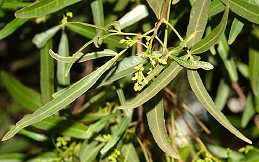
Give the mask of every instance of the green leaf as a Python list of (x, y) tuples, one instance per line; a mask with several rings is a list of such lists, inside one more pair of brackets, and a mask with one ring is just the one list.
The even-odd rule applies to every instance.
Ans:
[(256, 113), (255, 109), (254, 100), (253, 102), (253, 97), (252, 93), (249, 93), (247, 97), (246, 106), (244, 107), (244, 111), (242, 115), (241, 121), (241, 125), (244, 129), (247, 125), (251, 120), (255, 114)]
[(115, 81), (116, 81), (137, 71), (134, 67), (142, 63), (143, 59), (138, 56), (131, 56), (125, 58), (119, 62), (116, 63), (111, 69), (104, 73), (104, 75), (99, 79), (98, 84), (95, 84), (99, 87), (110, 84)]
[[(91, 6), (93, 17), (94, 24), (97, 26), (99, 26), (103, 27), (104, 25), (104, 18), (103, 7), (102, 0), (93, 0), (95, 1), (91, 2)], [(103, 35), (101, 34), (103, 33), (102, 30), (96, 29), (96, 34), (98, 34), (98, 37)], [(98, 44), (99, 46), (102, 42), (102, 40), (98, 40)]]
[(140, 162), (138, 155), (134, 147), (133, 143), (128, 143), (130, 144), (123, 144), (122, 149), (121, 147), (121, 151), (124, 157), (127, 162)]
[(199, 31), (187, 44), (187, 47), (190, 48), (199, 41), (201, 40), (208, 20), (208, 16), (210, 4), (210, 0), (196, 0), (196, 1), (193, 6), (190, 13), (190, 18), (188, 26), (186, 35), (187, 37), (196, 32)]
[(259, 66), (258, 62), (259, 58), (259, 47), (257, 43), (259, 39), (259, 27), (257, 26), (253, 26), (253, 28), (251, 36), (249, 42), (250, 43), (249, 50), (249, 64), (248, 68), (249, 72), (249, 78), (251, 87), (253, 92), (255, 96), (258, 96), (259, 84)]
[(232, 44), (235, 40), (237, 36), (241, 33), (242, 29), (243, 29), (244, 23), (242, 22), (236, 18), (235, 18), (232, 23), (230, 32), (228, 40), (228, 44)]
[(155, 14), (158, 20), (159, 19), (160, 19), (162, 15), (163, 8), (165, 4), (165, 0), (146, 0), (151, 8)]
[(117, 109), (124, 109), (135, 108), (143, 104), (153, 97), (161, 90), (169, 84), (183, 68), (176, 62), (174, 62), (176, 61), (172, 62), (170, 66), (161, 73), (147, 88), (136, 97), (130, 102), (125, 105), (117, 107), (119, 108)]
[(211, 17), (225, 10), (225, 6), (224, 5), (221, 1), (222, 0), (213, 0), (210, 4), (209, 17)]
[(0, 40), (4, 39), (5, 38), (10, 35), (15, 31), (21, 26), (29, 20), (30, 19), (24, 19), (16, 18), (14, 19), (10, 22), (2, 29), (0, 31)]
[(220, 81), (219, 83), (219, 87), (218, 85), (216, 96), (214, 101), (218, 108), (222, 111), (226, 104), (230, 91), (230, 87), (227, 83), (226, 78), (223, 77)]
[[(93, 29), (97, 27), (90, 24), (83, 23), (77, 22), (69, 22), (71, 23), (66, 23), (65, 26), (76, 33), (81, 35), (87, 38), (92, 39), (95, 37), (96, 33), (95, 29)], [(103, 40), (104, 43), (110, 45), (114, 47), (120, 48), (124, 48), (127, 46), (124, 44), (119, 43), (122, 38), (121, 38), (118, 36), (110, 36), (104, 39)], [(101, 29), (100, 27), (99, 29)]]
[(200, 41), (194, 45), (190, 51), (193, 54), (198, 54), (207, 51), (209, 49), (219, 41), (221, 37), (225, 30), (227, 23), (228, 15), (229, 11), (229, 7), (226, 7), (224, 14), (220, 23), (215, 29), (204, 38)]
[(104, 143), (102, 143), (98, 145), (98, 142), (96, 141), (92, 141), (89, 143), (88, 143), (89, 141), (87, 140), (85, 140), (82, 144), (81, 148), (80, 149), (79, 155), (81, 162), (91, 162), (95, 160), (96, 160), (96, 156), (97, 156), (101, 149), (104, 145)]
[(148, 101), (146, 106), (147, 108), (147, 114), (146, 112), (148, 124), (150, 130), (152, 134), (154, 139), (159, 147), (166, 153), (170, 156), (174, 158), (179, 158), (179, 156), (173, 149), (168, 137), (165, 124), (164, 113), (163, 96), (161, 90), (158, 94)]
[[(67, 67), (67, 64), (63, 62), (59, 61), (57, 61), (57, 85), (58, 83), (57, 89), (58, 91), (69, 85), (70, 85), (70, 76), (69, 73), (67, 77), (65, 77), (65, 71)], [(69, 44), (67, 35), (64, 29), (62, 32), (61, 39), (59, 43), (58, 52), (58, 53), (61, 54), (56, 56), (64, 57), (68, 57), (69, 55)], [(49, 53), (51, 54), (52, 51), (51, 49)], [(51, 56), (53, 57), (52, 54)]]
[(27, 7), (21, 9), (15, 12), (15, 16), (18, 18), (32, 18), (41, 17), (51, 13), (55, 12), (64, 8), (67, 6), (71, 5), (80, 1), (82, 0), (65, 0), (67, 1), (59, 0), (43, 0), (41, 1), (37, 1), (33, 4)]
[(90, 136), (86, 132), (88, 128), (88, 127), (81, 123), (65, 120), (60, 117), (55, 116), (51, 116), (39, 122), (33, 124), (32, 126), (37, 128), (40, 129), (50, 132), (54, 134), (61, 134), (65, 136), (69, 136), (74, 138), (83, 139), (88, 139)]
[(122, 18), (118, 20), (120, 24), (121, 28), (122, 29), (123, 29), (137, 22), (142, 19), (147, 17), (149, 14), (147, 9), (145, 5), (139, 5), (137, 6), (129, 12), (125, 14)]
[(101, 57), (112, 56), (113, 56), (113, 57), (117, 55), (117, 53), (113, 51), (108, 49), (104, 49), (104, 50), (99, 52), (95, 52), (84, 54), (80, 53), (77, 55), (73, 57), (69, 56), (64, 56), (60, 55), (63, 53), (58, 52), (61, 54), (59, 55), (60, 54), (54, 53), (51, 49), (49, 52), (50, 55), (55, 59), (60, 62), (64, 62), (67, 63), (71, 62), (71, 59), (75, 59), (77, 63), (84, 62), (90, 60), (96, 59)]
[(219, 42), (217, 50), (221, 58), (224, 63), (225, 67), (227, 70), (231, 81), (233, 82), (237, 82), (238, 80), (238, 75), (236, 66), (234, 61), (230, 54), (230, 48), (227, 42), (226, 36), (224, 35), (223, 34)]
[(99, 126), (100, 127), (104, 124), (110, 119), (113, 117), (117, 116), (118, 114), (113, 113), (111, 114), (110, 114), (102, 118), (98, 121), (91, 125), (89, 127), (86, 133), (90, 135), (94, 133), (98, 130), (99, 130)]
[(33, 37), (32, 42), (39, 48), (40, 48), (44, 47), (49, 40), (62, 28), (60, 27), (62, 26), (59, 25), (55, 26), (51, 28), (44, 32), (37, 34)]
[(239, 138), (250, 144), (252, 144), (252, 142), (242, 134), (233, 126), (231, 124), (228, 120), (220, 110), (214, 103), (211, 98), (204, 86), (200, 77), (197, 71), (191, 70), (187, 70), (187, 75), (189, 83), (191, 87), (197, 98), (210, 114), (223, 126)]
[(4, 84), (8, 91), (20, 104), (29, 109), (33, 111), (37, 110), (41, 105), (41, 96), (38, 92), (34, 91), (28, 87), (24, 86), (21, 82), (12, 77), (8, 74), (6, 72), (2, 71), (1, 73), (1, 77)]
[(119, 56), (113, 58), (93, 72), (83, 78), (71, 86), (60, 95), (52, 100), (52, 101), (43, 106), (37, 110), (32, 114), (24, 116), (20, 121), (16, 123), (16, 125), (12, 127), (10, 131), (4, 136), (2, 140), (7, 140), (14, 136), (19, 130), (30, 125), (38, 122), (54, 114), (72, 102), (78, 97), (84, 93), (96, 83), (96, 82), (105, 71), (111, 67), (118, 58)]
[(1, 0), (3, 1), (2, 6), (0, 4), (1, 9), (16, 10), (23, 7), (28, 6), (32, 4), (32, 2), (24, 2), (16, 0), (7, 0), (9, 1), (5, 0)]
[(249, 74), (248, 65), (242, 62), (236, 62), (236, 65), (239, 72), (247, 79), (249, 78)]
[(111, 137), (106, 145), (102, 148), (100, 152), (102, 155), (108, 152), (119, 140), (125, 131), (129, 123), (129, 119), (128, 117), (124, 117), (119, 123), (114, 132), (111, 136)]
[(254, 23), (259, 24), (259, 7), (255, 5), (249, 3), (243, 0), (221, 0), (225, 5), (229, 6), (230, 10), (237, 14), (238, 15)]
[(23, 135), (27, 137), (36, 141), (43, 142), (48, 140), (48, 137), (45, 135), (41, 134), (26, 130), (27, 129), (22, 129), (17, 133)]

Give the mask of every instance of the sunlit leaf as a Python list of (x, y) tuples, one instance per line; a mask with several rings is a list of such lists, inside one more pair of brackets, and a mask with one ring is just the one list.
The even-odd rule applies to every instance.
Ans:
[(238, 15), (254, 23), (259, 24), (259, 6), (253, 5), (243, 0), (221, 0), (225, 5), (229, 6), (231, 11), (232, 11)]
[(82, 0), (65, 0), (67, 1), (59, 0), (43, 0), (41, 1), (37, 1), (33, 4), (27, 7), (21, 9), (17, 11), (16, 10), (15, 16), (19, 18), (31, 18), (40, 17), (57, 11), (67, 6), (71, 5), (80, 1)]
[(155, 14), (158, 20), (159, 19), (160, 19), (162, 14), (163, 6), (164, 8), (165, 2), (167, 0), (146, 0), (151, 8)]
[(222, 0), (213, 0), (210, 4), (209, 17), (211, 17), (219, 13), (224, 11), (225, 10), (225, 6), (224, 5), (221, 1)]
[(32, 114), (24, 116), (20, 121), (16, 123), (16, 125), (12, 127), (10, 131), (4, 136), (2, 140), (7, 140), (12, 137), (21, 129), (30, 125), (38, 122), (54, 114), (72, 102), (81, 95), (94, 85), (96, 82), (105, 71), (111, 67), (118, 58), (119, 57), (115, 57), (100, 67), (96, 70), (75, 83), (67, 89), (62, 94), (55, 98), (50, 102), (43, 106), (37, 110)]
[(32, 42), (39, 48), (40, 48), (44, 47), (49, 40), (61, 29), (61, 26), (57, 25), (59, 26), (55, 26), (51, 28), (44, 32), (36, 34), (33, 38)]
[(166, 129), (164, 115), (164, 109), (163, 97), (162, 92), (159, 92), (157, 95), (148, 101), (146, 106), (147, 108), (147, 114), (146, 112), (149, 128), (152, 134), (154, 139), (159, 147), (166, 153), (170, 156), (174, 158), (179, 158), (179, 155), (174, 151), (172, 146), (169, 140)]
[(49, 140), (49, 138), (45, 135), (33, 132), (25, 129), (21, 129), (18, 133), (27, 137), (36, 141), (43, 142)]
[(215, 29), (204, 38), (193, 46), (190, 52), (193, 54), (198, 54), (204, 52), (208, 50), (219, 41), (221, 37), (225, 30), (227, 24), (229, 9), (229, 7), (226, 7), (224, 14), (220, 23)]
[(210, 114), (223, 126), (239, 138), (250, 144), (252, 143), (251, 141), (242, 134), (233, 126), (231, 124), (228, 120), (220, 110), (214, 103), (211, 98), (204, 86), (200, 77), (197, 71), (195, 70), (187, 70), (187, 74), (189, 83), (191, 87), (197, 98)]
[(136, 97), (130, 102), (125, 105), (117, 107), (120, 109), (124, 109), (135, 108), (143, 104), (153, 97), (161, 90), (169, 84), (183, 68), (176, 62), (174, 62), (176, 61), (172, 62), (170, 66), (161, 73), (147, 88)]
[(8, 74), (6, 72), (2, 71), (1, 73), (1, 77), (4, 84), (8, 91), (20, 104), (33, 111), (37, 110), (41, 105), (41, 96), (38, 92), (34, 91), (28, 87), (27, 87), (24, 85), (19, 81)]
[(189, 24), (188, 24), (186, 36), (188, 37), (189, 36), (193, 33), (199, 31), (189, 42), (188, 40), (187, 47), (189, 48), (191, 47), (199, 41), (201, 40), (208, 20), (208, 16), (210, 4), (210, 0), (196, 0), (196, 1), (193, 6), (190, 13), (190, 17)]
[(235, 18), (232, 23), (230, 32), (228, 40), (228, 44), (232, 44), (235, 40), (238, 35), (239, 35), (243, 28), (244, 24), (244, 23), (239, 20), (236, 18)]
[(40, 71), (41, 69), (40, 76), (40, 85), (41, 89), (42, 105), (43, 105), (47, 103), (52, 100), (52, 95), (54, 92), (54, 81), (53, 83), (54, 77), (54, 62), (52, 57), (50, 56), (48, 51), (52, 48), (52, 42), (51, 40), (47, 42), (46, 46), (41, 49), (40, 52)]

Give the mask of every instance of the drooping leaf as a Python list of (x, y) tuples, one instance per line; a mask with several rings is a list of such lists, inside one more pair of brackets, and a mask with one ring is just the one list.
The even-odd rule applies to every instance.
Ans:
[(58, 11), (67, 6), (71, 5), (80, 1), (82, 0), (65, 0), (67, 1), (59, 0), (43, 0), (41, 1), (37, 1), (33, 4), (27, 7), (21, 9), (15, 12), (15, 16), (18, 18), (32, 18), (44, 16), (51, 13)]
[(61, 29), (61, 26), (59, 25), (57, 26), (55, 26), (51, 28), (44, 32), (36, 34), (33, 38), (32, 41), (38, 48), (40, 48), (44, 47), (49, 40)]
[(255, 114), (256, 113), (255, 106), (252, 93), (249, 93), (247, 96), (246, 106), (244, 107), (244, 111), (242, 115), (241, 121), (241, 125), (244, 129), (247, 125), (251, 120)]
[(41, 105), (41, 97), (40, 93), (36, 92), (22, 84), (21, 82), (16, 79), (12, 77), (8, 74), (6, 72), (2, 71), (1, 74), (2, 81), (3, 81), (5, 86), (10, 94), (22, 105), (27, 108), (33, 111), (37, 110)]
[(219, 13), (224, 11), (225, 10), (225, 6), (224, 5), (221, 1), (222, 0), (213, 0), (210, 4), (209, 17), (211, 17)]
[(149, 14), (147, 9), (145, 5), (139, 5), (137, 6), (129, 12), (125, 14), (122, 18), (118, 20), (120, 24), (121, 28), (122, 29), (123, 29), (135, 23), (148, 16)]
[(78, 97), (88, 90), (88, 89), (92, 87), (104, 72), (111, 67), (118, 58), (119, 56), (113, 58), (96, 70), (83, 78), (71, 86), (62, 93), (62, 94), (55, 98), (50, 102), (43, 106), (37, 110), (32, 114), (24, 116), (21, 120), (17, 122), (15, 126), (14, 125), (8, 133), (4, 136), (2, 140), (4, 141), (9, 139), (15, 135), (19, 130), (30, 125), (38, 122), (52, 115), (60, 110), (72, 102)]
[(163, 8), (165, 4), (165, 1), (167, 0), (146, 0), (151, 8), (155, 14), (158, 20), (159, 19), (160, 19), (162, 14)]
[[(59, 61), (57, 61), (57, 80), (58, 84), (57, 89), (58, 91), (69, 85), (70, 85), (70, 75), (68, 74), (67, 78), (65, 75), (65, 71), (67, 67), (67, 64), (63, 62)], [(65, 31), (63, 29), (61, 37), (59, 44), (58, 51), (59, 55), (56, 56), (64, 57), (66, 57), (65, 58), (69, 56), (69, 44), (67, 35)], [(48, 53), (51, 54), (51, 52)], [(51, 56), (53, 57), (52, 54)], [(50, 51), (52, 51), (51, 49)]]
[(232, 44), (235, 40), (238, 35), (239, 35), (243, 28), (244, 24), (244, 23), (239, 20), (236, 18), (235, 18), (232, 23), (230, 32), (228, 40), (228, 44)]
[(208, 16), (210, 4), (210, 0), (196, 0), (196, 1), (193, 6), (190, 13), (190, 18), (188, 26), (186, 35), (187, 37), (196, 32), (199, 31), (187, 44), (187, 47), (190, 48), (199, 41), (201, 40), (208, 20)]
[(220, 23), (215, 29), (204, 38), (200, 41), (194, 45), (190, 51), (193, 54), (198, 54), (204, 52), (208, 50), (219, 41), (221, 37), (225, 30), (227, 24), (229, 9), (228, 5), (225, 10), (224, 14)]
[[(117, 53), (113, 51), (108, 49), (104, 49), (103, 51), (98, 52), (86, 53), (88, 54), (79, 53), (78, 55), (74, 56), (74, 59), (76, 59), (76, 62), (81, 63), (79, 62), (84, 62), (90, 60), (96, 59), (101, 57), (112, 56), (113, 56), (113, 57), (117, 55)], [(73, 58), (70, 56), (62, 56), (57, 53), (55, 53), (51, 50), (50, 49), (49, 53), (53, 58), (60, 62), (62, 62), (69, 63)]]
[(239, 138), (250, 144), (253, 143), (241, 133), (233, 126), (231, 124), (228, 120), (220, 110), (215, 104), (212, 100), (210, 96), (205, 88), (199, 75), (197, 71), (195, 70), (187, 70), (187, 75), (189, 83), (191, 87), (197, 98), (210, 114), (223, 126)]
[(176, 62), (174, 62), (176, 61), (172, 62), (170, 66), (161, 73), (147, 88), (136, 97), (130, 102), (125, 105), (117, 107), (120, 109), (124, 109), (135, 108), (143, 104), (153, 97), (161, 90), (169, 84), (183, 68)]
[(10, 35), (15, 31), (21, 26), (29, 20), (30, 19), (26, 19), (16, 18), (14, 19), (10, 22), (7, 24), (6, 25), (3, 29), (0, 30), (0, 40), (4, 39), (5, 38)]
[(225, 5), (229, 6), (231, 11), (232, 11), (238, 15), (254, 23), (259, 24), (259, 6), (254, 5), (247, 2), (243, 0), (221, 0)]
[(152, 134), (154, 139), (159, 147), (166, 153), (170, 156), (174, 158), (179, 158), (179, 155), (174, 151), (172, 146), (169, 140), (166, 129), (164, 115), (164, 110), (163, 96), (161, 90), (158, 94), (148, 101), (146, 106), (147, 108), (147, 114), (146, 112), (148, 124), (150, 130)]
[(47, 43), (40, 51), (40, 71), (41, 69), (40, 76), (40, 84), (42, 101), (42, 105), (46, 104), (47, 103), (52, 100), (52, 95), (54, 92), (54, 62), (52, 57), (50, 56), (48, 51), (52, 48), (52, 40), (51, 40), (47, 42)]
[(258, 96), (259, 84), (259, 66), (258, 62), (259, 58), (259, 47), (257, 43), (259, 39), (259, 27), (257, 26), (253, 26), (252, 34), (249, 41), (250, 44), (249, 49), (249, 64), (248, 68), (249, 72), (249, 76), (250, 84), (252, 88), (252, 90), (255, 96)]
[(226, 69), (227, 69), (230, 79), (232, 82), (236, 82), (238, 79), (237, 69), (234, 61), (230, 54), (230, 48), (227, 42), (226, 36), (223, 34), (219, 42), (217, 50), (221, 58), (224, 63)]
[(33, 127), (40, 129), (56, 134), (73, 137), (74, 138), (82, 139), (86, 139), (90, 137), (90, 135), (86, 133), (86, 132), (88, 128), (87, 126), (81, 123), (65, 120), (60, 117), (55, 116), (51, 116), (39, 122), (32, 124)]
[(118, 126), (117, 126), (115, 131), (114, 132), (111, 136), (111, 137), (106, 145), (102, 148), (100, 152), (102, 155), (108, 152), (119, 140), (125, 131), (129, 123), (129, 119), (128, 117), (124, 117), (118, 124)]
[[(95, 28), (96, 30), (96, 26), (89, 24), (77, 22), (69, 22), (71, 23), (66, 23), (65, 26), (76, 33), (81, 35), (87, 38), (92, 39), (95, 37), (96, 33)], [(126, 47), (125, 44), (123, 44), (119, 43), (122, 38), (118, 36), (110, 36), (104, 39), (103, 40), (104, 43), (110, 45), (114, 47), (120, 48), (124, 48)], [(101, 29), (101, 26), (100, 28), (97, 29)]]

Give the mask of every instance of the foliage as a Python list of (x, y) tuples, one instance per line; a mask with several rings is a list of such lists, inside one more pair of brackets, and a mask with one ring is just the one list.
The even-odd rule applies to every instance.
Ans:
[[(1, 56), (10, 62), (1, 62), (1, 96), (5, 104), (1, 104), (1, 132), (0, 161), (72, 161), (76, 162), (97, 161), (172, 161), (177, 158), (186, 161), (241, 161), (258, 160), (258, 150), (256, 145), (258, 137), (259, 89), (259, 66), (256, 62), (259, 58), (258, 46), (259, 36), (259, 0), (191, 0), (187, 1), (171, 0), (117, 0), (96, 0), (92, 1), (66, 0), (44, 0), (35, 2), (22, 0), (2, 0), (0, 14), (1, 19), (0, 46), (7, 48), (17, 42), (15, 47)], [(195, 109), (188, 109), (198, 100), (211, 116), (202, 122), (199, 118)], [(193, 128), (186, 112), (192, 116), (203, 132)], [(190, 134), (184, 134), (178, 119), (186, 123)], [(229, 142), (225, 143), (223, 133), (227, 136)], [(211, 129), (212, 135), (208, 135), (210, 132), (203, 122)], [(9, 145), (18, 147), (12, 151)], [(8, 98), (7, 90), (13, 99)], [(9, 124), (11, 129), (5, 133)], [(246, 146), (241, 140), (251, 145)], [(28, 114), (21, 117), (19, 113)], [(30, 146), (32, 140), (36, 145)], [(239, 152), (234, 149), (240, 148)], [(232, 145), (238, 141), (237, 145)]]

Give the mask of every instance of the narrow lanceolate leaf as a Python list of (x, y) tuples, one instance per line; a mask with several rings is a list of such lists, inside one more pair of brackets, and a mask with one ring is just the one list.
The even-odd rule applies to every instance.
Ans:
[[(67, 67), (67, 64), (63, 62), (59, 61), (57, 61), (57, 79), (58, 85), (57, 90), (60, 90), (69, 85), (70, 85), (70, 76), (69, 73), (67, 77), (65, 77), (65, 71)], [(67, 34), (66, 35), (65, 30), (62, 31), (61, 39), (59, 44), (58, 51), (59, 55), (57, 56), (64, 57), (68, 57), (69, 55), (69, 46)], [(50, 51), (52, 51), (51, 49)]]
[(119, 140), (125, 131), (127, 127), (129, 122), (129, 118), (128, 117), (124, 117), (119, 123), (111, 137), (106, 145), (101, 149), (100, 153), (103, 154), (107, 153)]
[(163, 8), (166, 0), (146, 0), (151, 8), (155, 14), (158, 20), (159, 19), (161, 18)]
[[(65, 26), (76, 33), (81, 35), (87, 38), (92, 39), (96, 36), (96, 30), (95, 30), (97, 27), (93, 25), (84, 23), (76, 22), (69, 22), (71, 23), (66, 23)], [(121, 36), (121, 38), (118, 36), (111, 36), (104, 39), (103, 40), (104, 43), (107, 44), (108, 44), (114, 47), (120, 48), (124, 48), (127, 46), (124, 44), (119, 43), (122, 38)], [(101, 27), (97, 28), (100, 29), (101, 29)]]
[(229, 95), (230, 89), (230, 87), (226, 80), (228, 80), (224, 77), (223, 76), (219, 83), (219, 87), (218, 85), (216, 96), (214, 101), (217, 106), (220, 110), (224, 110), (223, 109), (225, 106)]
[(130, 102), (125, 105), (118, 107), (120, 109), (124, 109), (135, 108), (143, 104), (153, 97), (161, 90), (169, 84), (183, 68), (176, 62), (172, 62), (170, 66), (161, 73), (147, 88), (136, 97)]
[(254, 23), (259, 24), (259, 6), (251, 4), (243, 0), (221, 0), (225, 5), (229, 6), (231, 11), (232, 11), (238, 15)]
[(57, 25), (59, 26), (55, 26), (51, 28), (46, 31), (35, 35), (33, 38), (32, 42), (39, 48), (40, 48), (44, 47), (49, 40), (61, 29), (61, 26)]
[(12, 127), (10, 131), (4, 136), (2, 140), (4, 141), (9, 139), (15, 135), (19, 130), (30, 125), (38, 122), (54, 114), (72, 102), (81, 95), (94, 85), (96, 82), (105, 71), (111, 67), (118, 58), (120, 56), (116, 57), (115, 57), (106, 63), (95, 71), (86, 76), (71, 86), (60, 95), (52, 100), (52, 101), (43, 106), (37, 110), (32, 114), (24, 116), (20, 121), (16, 123), (16, 125)]
[(247, 125), (252, 119), (256, 112), (255, 107), (255, 106), (252, 93), (249, 93), (247, 97), (246, 106), (245, 105), (244, 111), (242, 115), (241, 121), (241, 125), (244, 129)]
[(148, 10), (145, 5), (139, 5), (133, 9), (129, 12), (125, 14), (122, 18), (118, 20), (120, 24), (121, 28), (122, 29), (123, 29), (133, 24), (134, 24), (140, 20), (148, 16)]
[(52, 116), (43, 120), (32, 125), (33, 127), (47, 131), (52, 132), (50, 133), (56, 134), (73, 137), (73, 138), (86, 139), (90, 137), (86, 132), (88, 128), (87, 126), (81, 123), (74, 122), (62, 119), (61, 117)]
[(198, 54), (204, 52), (208, 50), (214, 45), (218, 42), (225, 30), (227, 24), (229, 9), (228, 5), (225, 10), (224, 14), (220, 23), (215, 29), (204, 38), (193, 46), (190, 52), (193, 54)]
[(162, 92), (159, 92), (158, 94), (147, 102), (147, 114), (146, 112), (149, 128), (152, 134), (154, 139), (160, 148), (166, 153), (170, 156), (174, 158), (179, 158), (179, 155), (174, 151), (172, 146), (169, 140), (169, 137), (168, 137), (165, 124), (164, 113), (163, 97)]
[(23, 8), (22, 9), (15, 12), (15, 16), (19, 18), (31, 18), (40, 17), (57, 11), (65, 7), (73, 4), (82, 0), (65, 0), (67, 1), (59, 0), (43, 0), (41, 1), (37, 1), (33, 4), (27, 7)]
[(244, 24), (244, 23), (239, 20), (236, 18), (235, 18), (232, 23), (230, 32), (228, 40), (228, 44), (232, 44), (235, 40), (238, 35), (239, 35), (243, 28)]
[(70, 56), (61, 56), (63, 55), (59, 52), (57, 52), (61, 54), (54, 53), (51, 49), (49, 52), (50, 55), (55, 59), (60, 62), (64, 62), (67, 63), (71, 62), (71, 59), (76, 59), (76, 62), (81, 63), (79, 62), (84, 62), (89, 60), (96, 59), (102, 57), (111, 56), (113, 57), (117, 55), (118, 54), (114, 51), (108, 49), (104, 49), (103, 51), (98, 52), (94, 52), (85, 54), (81, 53), (78, 53), (78, 55), (72, 57)]
[(227, 42), (226, 36), (224, 35), (222, 35), (221, 40), (220, 38), (219, 44), (217, 49), (219, 54), (221, 58), (224, 63), (225, 67), (227, 70), (229, 74), (230, 79), (232, 82), (236, 82), (238, 79), (238, 75), (236, 66), (234, 61), (230, 54), (230, 48)]
[(41, 49), (40, 52), (40, 84), (42, 101), (42, 105), (46, 104), (47, 103), (52, 100), (52, 95), (54, 92), (54, 63), (53, 58), (49, 55), (48, 51), (52, 48), (52, 41), (50, 40), (46, 45), (46, 46)]
[[(92, 140), (85, 140), (82, 144), (80, 150), (79, 155), (81, 162), (91, 162), (96, 160), (96, 157), (99, 153), (101, 149), (104, 145), (104, 143), (100, 143), (96, 141)], [(88, 143), (89, 142), (91, 143)]]
[(210, 5), (210, 0), (196, 0), (191, 10), (189, 24), (188, 24), (186, 36), (188, 37), (189, 36), (193, 33), (199, 31), (187, 44), (187, 47), (190, 48), (195, 44), (202, 39), (203, 33), (204, 33), (208, 18), (209, 9)]
[[(91, 6), (93, 17), (94, 24), (97, 26), (103, 27), (104, 25), (104, 18), (103, 7), (102, 0), (93, 0), (95, 1), (91, 2)], [(99, 34), (97, 35), (102, 36), (102, 31), (98, 29), (96, 29), (96, 34)], [(99, 46), (102, 42), (102, 40), (98, 40), (98, 41)]]
[(187, 73), (188, 80), (191, 87), (197, 98), (201, 103), (214, 118), (222, 125), (232, 133), (238, 137), (239, 138), (250, 144), (252, 144), (252, 142), (241, 133), (233, 126), (231, 124), (228, 120), (220, 110), (214, 103), (211, 98), (204, 86), (200, 77), (197, 71), (192, 70), (188, 70)]
[(0, 40), (4, 39), (5, 38), (10, 35), (15, 31), (21, 26), (29, 20), (30, 19), (24, 19), (16, 18), (14, 19), (10, 22), (2, 29), (0, 31)]
[(219, 13), (224, 11), (225, 9), (225, 5), (220, 1), (222, 0), (213, 0), (210, 4), (209, 17), (211, 17)]
[(4, 84), (10, 94), (23, 106), (33, 111), (37, 110), (41, 105), (41, 96), (38, 92), (34, 91), (28, 87), (24, 86), (21, 82), (12, 77), (8, 74), (6, 72), (2, 71), (1, 73), (1, 77)]
[(249, 67), (248, 65), (249, 72), (249, 76), (250, 84), (252, 88), (252, 90), (255, 96), (258, 96), (259, 84), (259, 66), (258, 62), (259, 58), (259, 47), (257, 43), (259, 39), (259, 27), (257, 26), (253, 26), (252, 35), (249, 41), (250, 44), (249, 49)]
[(127, 144), (123, 144), (122, 149), (121, 147), (121, 151), (123, 155), (124, 156), (126, 161), (131, 162), (140, 162), (139, 157), (137, 153), (133, 144), (134, 143), (129, 143)]

